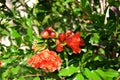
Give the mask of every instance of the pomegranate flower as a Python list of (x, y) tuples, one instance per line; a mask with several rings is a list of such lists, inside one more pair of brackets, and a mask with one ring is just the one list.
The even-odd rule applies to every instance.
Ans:
[(36, 68), (40, 68), (46, 71), (54, 72), (55, 70), (59, 69), (61, 64), (62, 64), (62, 60), (60, 58), (56, 53), (57, 52), (51, 51), (50, 51), (47, 49), (44, 50), (40, 52), (37, 52), (37, 55), (33, 56), (29, 59), (27, 63), (31, 65), (32, 65), (32, 67)]
[(58, 44), (55, 48), (57, 52), (61, 52), (65, 49), (64, 48), (62, 44)]
[(2, 62), (0, 60), (0, 68), (2, 66)]
[(61, 41), (64, 41), (66, 37), (66, 34), (65, 33), (61, 33), (58, 35), (58, 39)]
[(66, 41), (66, 45), (71, 48), (72, 48), (74, 54), (75, 53), (76, 54), (81, 52), (81, 50), (80, 46), (84, 46), (84, 42), (82, 38), (81, 39), (80, 34), (81, 33), (77, 32), (74, 34), (70, 35), (67, 37), (66, 38), (65, 43)]

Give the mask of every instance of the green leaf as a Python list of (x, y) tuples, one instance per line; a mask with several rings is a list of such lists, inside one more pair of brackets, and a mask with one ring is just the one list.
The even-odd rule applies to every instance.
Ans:
[(15, 38), (17, 45), (21, 46), (20, 45), (22, 40), (21, 38), (21, 35), (14, 29), (10, 29), (11, 33), (11, 35)]
[(105, 71), (105, 73), (107, 77), (111, 77), (111, 78), (119, 76), (119, 73), (116, 71), (112, 69), (107, 69), (109, 70)]
[(87, 68), (85, 68), (84, 71), (84, 75), (90, 80), (102, 80), (100, 76), (93, 71), (91, 71)]
[(91, 59), (92, 55), (91, 54), (93, 53), (92, 50), (88, 50), (86, 54), (83, 55), (81, 61), (83, 66), (84, 63), (84, 65)]
[(89, 80), (93, 80), (92, 77), (91, 71), (87, 68), (84, 68), (84, 73)]
[(22, 77), (21, 77), (17, 80), (26, 80)]
[(99, 48), (99, 52), (98, 50), (99, 54), (101, 54), (105, 55), (105, 50), (103, 48)]
[[(116, 71), (112, 69), (105, 70), (99, 69), (95, 70), (96, 73), (98, 73), (99, 77), (100, 75), (102, 79), (106, 80), (106, 79), (111, 80), (115, 77), (119, 76), (119, 73)], [(108, 79), (108, 78), (109, 78), (110, 79)]]
[(38, 77), (36, 77), (32, 80), (40, 80), (40, 78)]
[(65, 6), (66, 5), (69, 3), (75, 1), (73, 0), (68, 0), (64, 1), (63, 5)]
[(94, 33), (91, 37), (90, 41), (88, 41), (92, 44), (96, 44), (100, 42), (99, 41), (100, 37), (98, 33)]
[(31, 24), (32, 19), (26, 18), (26, 25), (27, 23), (28, 27), (32, 27), (32, 22)]
[(46, 15), (43, 20), (42, 22), (43, 24), (47, 23), (49, 18), (50, 18), (50, 15)]
[(0, 33), (3, 35), (9, 35), (10, 33), (6, 30), (4, 30)]
[(102, 79), (105, 80), (108, 78), (104, 75), (106, 75), (104, 71), (100, 69), (98, 69), (94, 71), (99, 75), (99, 77), (100, 75)]
[(29, 39), (32, 43), (33, 39), (32, 28), (33, 27), (28, 27), (27, 34), (29, 37)]
[(64, 57), (66, 64), (66, 68), (68, 65), (68, 55), (65, 51), (64, 53)]
[(80, 73), (78, 74), (77, 74), (73, 80), (85, 80), (82, 74)]
[(91, 71), (92, 76), (93, 80), (102, 80), (98, 74), (97, 74), (93, 71)]
[(87, 0), (81, 0), (81, 3), (82, 7), (86, 7), (88, 4), (87, 5)]
[(9, 70), (7, 69), (6, 71), (2, 73), (2, 80), (4, 80), (6, 76), (7, 77), (9, 74)]
[(94, 59), (94, 61), (102, 61), (102, 58), (100, 56), (96, 56)]
[(101, 55), (99, 55), (93, 54), (89, 60), (89, 62), (94, 61), (103, 61), (104, 59), (105, 58)]
[(12, 29), (9, 31), (11, 31), (11, 35), (16, 38), (22, 37), (21, 36), (16, 30)]
[(59, 76), (69, 76), (73, 75), (73, 74), (78, 72), (79, 70), (79, 68), (72, 65), (70, 66), (69, 66), (65, 68), (60, 70), (59, 72)]
[(20, 69), (20, 67), (18, 65), (17, 67), (14, 68), (13, 66), (12, 71), (13, 74), (17, 74)]
[(34, 52), (37, 53), (35, 52), (43, 50), (48, 46), (44, 43), (42, 44), (37, 44), (35, 45), (36, 47)]

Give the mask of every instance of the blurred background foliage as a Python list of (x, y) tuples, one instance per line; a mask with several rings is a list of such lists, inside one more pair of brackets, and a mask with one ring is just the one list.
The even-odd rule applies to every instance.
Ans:
[[(120, 55), (119, 57), (120, 51), (120, 16), (120, 0), (0, 0), (0, 61), (4, 62), (3, 63), (1, 68), (0, 66), (0, 80), (45, 80), (52, 80), (55, 78), (54, 75), (56, 75), (58, 79), (65, 80), (118, 80), (120, 79), (119, 75), (120, 69)], [(82, 48), (82, 52), (78, 55), (76, 55), (68, 56), (67, 60), (68, 60), (68, 67), (62, 66), (62, 69), (58, 72), (56, 72), (52, 75), (47, 75), (44, 79), (38, 74), (42, 74), (40, 70), (39, 69), (35, 69), (27, 65), (26, 61), (28, 60), (31, 55), (34, 55), (32, 49), (31, 51), (32, 43), (32, 42), (35, 38), (40, 36), (39, 34), (41, 30), (48, 26), (51, 26), (55, 29), (57, 33), (64, 32), (69, 29), (73, 29), (73, 31), (80, 31), (83, 38), (85, 42), (85, 46)]]

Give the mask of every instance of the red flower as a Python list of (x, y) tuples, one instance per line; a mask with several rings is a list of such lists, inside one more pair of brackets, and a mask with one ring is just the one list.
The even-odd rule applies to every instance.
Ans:
[(2, 62), (0, 60), (0, 68), (2, 66)]
[(66, 36), (69, 36), (73, 34), (73, 31), (71, 30), (67, 30), (66, 32)]
[(58, 35), (58, 39), (61, 41), (64, 41), (66, 37), (66, 34), (65, 33), (61, 33)]
[(33, 56), (29, 59), (27, 63), (31, 65), (35, 68), (40, 68), (46, 71), (47, 70), (51, 72), (53, 72), (59, 68), (62, 63), (62, 61), (59, 56), (58, 58), (58, 54), (57, 56), (56, 52), (52, 51), (49, 51), (48, 49), (46, 49), (42, 51), (37, 53), (37, 55)]
[(64, 48), (62, 44), (58, 44), (55, 48), (57, 52), (61, 52), (65, 49)]
[(45, 39), (49, 37), (49, 35), (48, 31), (44, 30), (43, 31), (42, 30), (40, 34), (41, 36), (41, 37)]
[(78, 31), (77, 33), (70, 35), (67, 37), (66, 38), (65, 43), (66, 41), (66, 45), (71, 48), (72, 48), (74, 54), (75, 53), (76, 54), (81, 52), (81, 50), (80, 46), (84, 46), (84, 42), (80, 36), (80, 33)]
[(56, 33), (53, 31), (51, 32), (50, 33), (50, 38), (55, 38), (56, 37)]
[(58, 44), (62, 44), (61, 43), (59, 39), (57, 40), (56, 41), (57, 46)]
[(53, 30), (54, 29), (50, 26), (51, 27), (48, 27), (44, 30), (48, 31), (49, 35)]

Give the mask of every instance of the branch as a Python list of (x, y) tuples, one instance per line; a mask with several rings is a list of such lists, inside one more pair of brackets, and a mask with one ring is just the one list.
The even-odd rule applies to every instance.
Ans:
[(93, 46), (105, 49), (107, 47), (102, 45), (96, 44), (92, 44), (92, 46)]
[(116, 40), (118, 31), (119, 19), (119, 9), (117, 7), (117, 11), (116, 14), (117, 12), (116, 21), (116, 29), (114, 35), (114, 37)]
[(9, 8), (6, 4), (5, 2), (4, 4), (5, 8), (11, 13), (14, 13), (10, 10), (12, 9), (9, 9)]
[(30, 75), (22, 76), (23, 78), (27, 77), (31, 77), (38, 76), (36, 77), (41, 76), (45, 76), (41, 74), (28, 74)]
[(56, 80), (56, 79), (60, 78), (56, 76), (53, 76), (45, 74), (28, 74), (30, 75), (22, 76), (23, 78), (30, 77), (36, 77), (34, 76), (39, 77), (50, 77)]

